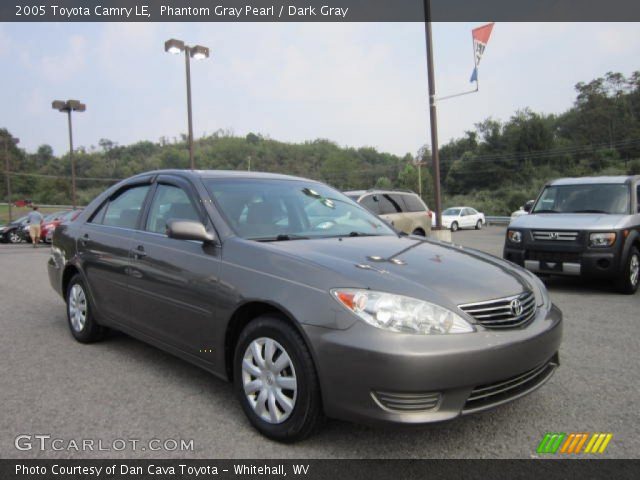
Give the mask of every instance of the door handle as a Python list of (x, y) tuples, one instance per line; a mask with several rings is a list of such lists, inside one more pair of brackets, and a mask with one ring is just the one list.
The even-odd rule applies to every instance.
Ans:
[(131, 252), (134, 258), (137, 259), (145, 257), (147, 254), (144, 249), (143, 245), (138, 245), (135, 249), (131, 250)]
[(88, 233), (85, 233), (80, 240), (80, 243), (83, 247), (87, 245), (89, 238), (89, 237)]

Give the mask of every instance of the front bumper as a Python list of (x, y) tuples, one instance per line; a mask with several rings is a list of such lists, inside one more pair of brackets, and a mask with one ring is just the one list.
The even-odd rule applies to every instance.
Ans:
[(549, 380), (558, 363), (557, 357), (562, 335), (562, 314), (556, 306), (539, 308), (535, 318), (526, 328), (501, 331), (479, 329), (475, 333), (435, 336), (407, 335), (387, 332), (357, 321), (351, 328), (341, 331), (305, 326), (305, 332), (313, 345), (323, 396), (325, 412), (330, 417), (367, 423), (391, 422), (405, 424), (417, 424), (448, 420), (463, 414), (489, 409), (528, 394)]

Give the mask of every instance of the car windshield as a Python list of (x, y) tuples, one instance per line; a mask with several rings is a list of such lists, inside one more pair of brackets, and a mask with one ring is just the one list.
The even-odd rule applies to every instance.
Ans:
[(450, 208), (443, 211), (442, 215), (451, 216), (457, 216), (460, 214), (460, 210), (462, 209), (454, 208)]
[(375, 216), (352, 201), (345, 195), (322, 184), (297, 180), (221, 179), (205, 179), (203, 181), (208, 191), (234, 231), (243, 238), (266, 241), (345, 236), (395, 235), (395, 232)]
[(552, 185), (546, 187), (533, 209), (533, 213), (591, 213), (614, 214), (625, 214), (629, 212), (629, 202), (630, 196), (629, 187), (624, 184), (577, 184), (575, 185)]

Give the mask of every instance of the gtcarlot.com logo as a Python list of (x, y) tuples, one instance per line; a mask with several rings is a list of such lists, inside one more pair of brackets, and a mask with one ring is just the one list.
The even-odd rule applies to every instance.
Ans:
[(578, 454), (582, 453), (587, 454), (600, 454), (604, 453), (613, 437), (611, 433), (583, 433), (546, 433), (537, 448), (537, 453), (542, 454)]

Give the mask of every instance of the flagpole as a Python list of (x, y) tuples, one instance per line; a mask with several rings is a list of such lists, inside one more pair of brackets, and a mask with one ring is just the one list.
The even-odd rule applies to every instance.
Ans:
[(431, 15), (431, 9), (430, 0), (424, 0), (425, 24), (425, 31), (427, 63), (430, 121), (431, 144), (434, 184), (435, 208), (437, 230), (442, 228), (440, 179), (440, 169), (439, 154), (435, 89), (435, 81), (433, 55), (432, 40)]

